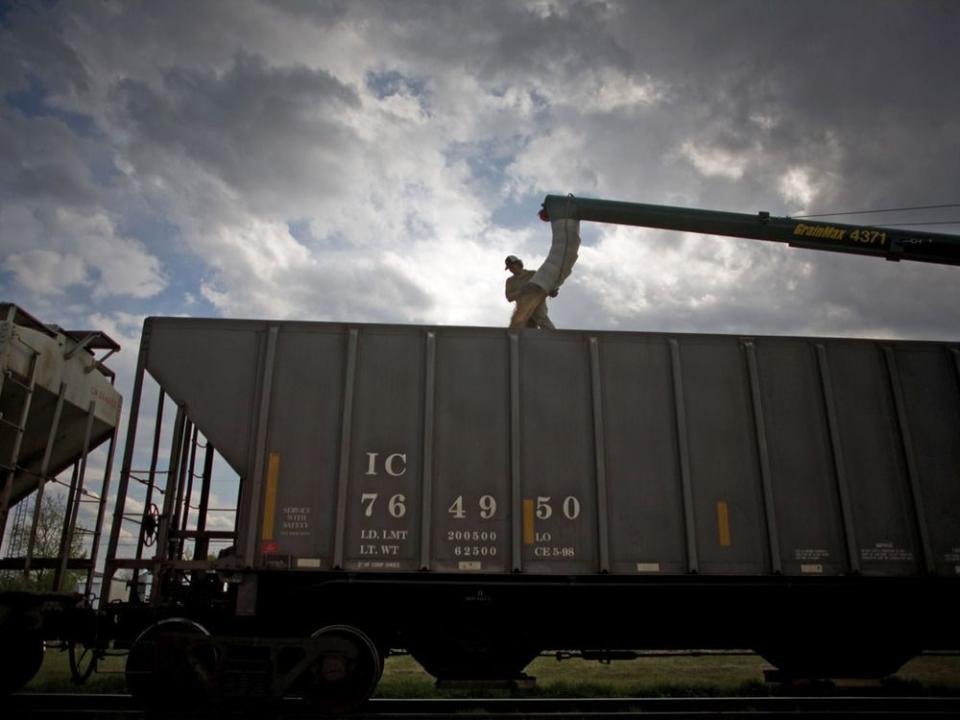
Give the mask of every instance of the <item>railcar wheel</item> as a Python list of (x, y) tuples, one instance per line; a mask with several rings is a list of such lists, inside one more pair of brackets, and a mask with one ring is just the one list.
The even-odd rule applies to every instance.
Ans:
[(304, 698), (320, 713), (343, 713), (356, 709), (371, 696), (382, 674), (383, 668), (382, 656), (369, 636), (358, 628), (347, 625), (331, 625), (312, 633), (308, 655), (290, 689), (291, 693)]
[(95, 671), (100, 657), (99, 649), (95, 645), (90, 646), (78, 641), (70, 640), (68, 646), (68, 656), (72, 679), (75, 684), (80, 685), (84, 684)]
[(175, 702), (178, 707), (201, 705), (212, 700), (218, 685), (218, 668), (219, 654), (207, 630), (198, 623), (184, 618), (171, 618), (156, 623), (143, 632), (133, 644), (126, 663), (126, 677), (128, 688), (135, 697), (150, 706), (163, 707)]
[(41, 667), (45, 652), (45, 646), (43, 640), (37, 633), (20, 631), (9, 629), (0, 630), (0, 695), (5, 695), (19, 690), (29, 682)]

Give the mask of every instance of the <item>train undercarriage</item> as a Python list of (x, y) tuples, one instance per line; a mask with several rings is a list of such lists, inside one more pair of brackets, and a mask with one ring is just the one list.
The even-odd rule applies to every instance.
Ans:
[[(236, 616), (237, 586), (210, 581), (169, 594), (169, 604), (116, 603), (95, 615), (74, 609), (63, 617), (75, 630), (49, 623), (45, 632), (100, 651), (129, 650), (125, 673), (130, 691), (149, 706), (260, 701), (267, 703), (291, 696), (302, 697), (319, 711), (334, 713), (355, 709), (373, 693), (390, 652), (407, 651), (438, 681), (512, 681), (523, 677), (523, 669), (542, 651), (575, 650), (603, 658), (625, 650), (753, 649), (790, 678), (883, 677), (923, 650), (956, 647), (959, 639), (947, 619), (960, 598), (958, 584), (934, 579), (902, 582), (885, 578), (837, 578), (837, 583), (780, 579), (679, 577), (639, 583), (614, 576), (566, 581), (488, 577), (468, 581), (456, 576), (379, 576), (374, 580), (341, 573), (291, 575), (260, 573), (255, 615)], [(24, 634), (5, 656), (7, 682), (27, 672), (24, 659), (35, 656), (42, 633)], [(56, 618), (48, 604), (43, 618)], [(91, 670), (89, 660), (79, 670)]]

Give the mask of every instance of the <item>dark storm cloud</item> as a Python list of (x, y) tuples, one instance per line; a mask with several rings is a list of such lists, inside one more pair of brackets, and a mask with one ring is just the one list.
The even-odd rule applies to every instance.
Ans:
[(79, 116), (62, 113), (47, 103), (51, 94), (74, 95), (88, 91), (89, 86), (86, 70), (74, 48), (65, 40), (59, 22), (45, 22), (39, 7), (21, 5), (9, 11), (0, 27), (0, 201), (42, 201), (48, 199), (60, 204), (86, 206), (96, 202), (98, 193), (87, 164), (81, 139), (70, 125), (73, 121), (87, 129), (90, 122)]
[(921, 177), (931, 190), (955, 186), (960, 178), (960, 163), (942, 163), (943, 153), (960, 150), (960, 95), (956, 84), (958, 16), (953, 2), (845, 2), (761, 3), (750, 2), (696, 3), (683, 2), (625, 4), (625, 21), (610, 29), (615, 44), (634, 48), (631, 59), (635, 70), (642, 66), (680, 89), (686, 111), (706, 117), (702, 127), (721, 146), (737, 152), (756, 131), (752, 116), (769, 115), (778, 120), (767, 141), (767, 148), (802, 163), (807, 143), (828, 131), (836, 134), (842, 149), (839, 171), (847, 181), (830, 204), (842, 209), (862, 201), (882, 203), (891, 197), (919, 202), (925, 198), (916, 186)]
[[(585, 67), (608, 66), (636, 75), (649, 74), (667, 87), (665, 100), (650, 112), (614, 112), (590, 118), (589, 107), (578, 112), (553, 108), (552, 123), (568, 127), (583, 141), (572, 149), (583, 185), (563, 190), (623, 199), (747, 211), (844, 210), (955, 201), (960, 178), (960, 151), (960, 94), (956, 86), (958, 13), (954, 3), (858, 2), (836, 3), (671, 3), (622, 3), (620, 17), (578, 37), (579, 46), (558, 57), (558, 68), (583, 56), (592, 59)], [(820, 253), (798, 253), (775, 247), (770, 253), (746, 242), (735, 251), (755, 260), (755, 270), (703, 296), (706, 277), (685, 277), (681, 269), (676, 284), (652, 293), (649, 267), (636, 266), (635, 279), (613, 284), (603, 305), (592, 292), (571, 300), (569, 322), (588, 327), (606, 317), (629, 326), (724, 331), (904, 334), (913, 337), (951, 336), (956, 333), (960, 292), (954, 269), (879, 262)], [(712, 177), (696, 171), (678, 149), (686, 141), (723, 159), (728, 171)], [(786, 193), (781, 183), (791, 170), (800, 170), (814, 192), (809, 201)], [(810, 267), (789, 292), (782, 286), (794, 263)], [(724, 262), (719, 244), (702, 250), (720, 272)], [(576, 278), (589, 282), (595, 266), (581, 265)], [(576, 22), (573, 12), (553, 21), (562, 25)], [(873, 223), (901, 219), (887, 215), (867, 217)], [(623, 305), (650, 303), (627, 314)], [(680, 269), (691, 259), (677, 257)], [(567, 321), (560, 305), (556, 317)]]
[(0, 89), (4, 94), (27, 88), (33, 78), (43, 78), (45, 84), (54, 92), (70, 95), (81, 94), (89, 90), (90, 84), (86, 69), (77, 51), (68, 41), (62, 25), (42, 5), (22, 3), (9, 10), (0, 24)]
[(296, 18), (326, 26), (344, 19), (348, 13), (349, 6), (357, 0), (272, 0), (271, 4), (275, 8)]
[[(960, 179), (960, 163), (942, 163), (943, 153), (960, 153), (960, 94), (956, 83), (958, 16), (953, 2), (806, 2), (800, 3), (670, 2), (558, 4), (563, 12), (541, 17), (518, 4), (492, 6), (477, 3), (429, 5), (431, 21), (410, 31), (409, 43), (442, 60), (461, 64), (490, 82), (519, 78), (575, 78), (594, 67), (612, 67), (631, 74), (649, 73), (672, 89), (667, 116), (653, 122), (649, 134), (662, 152), (664, 121), (704, 143), (733, 154), (746, 153), (762, 135), (767, 168), (794, 163), (831, 164), (822, 170), (839, 173), (844, 181), (832, 198), (819, 200), (842, 209), (867, 202), (866, 207), (896, 198), (918, 203), (931, 197), (916, 187), (921, 179), (933, 189), (955, 187)], [(382, 10), (403, 26), (427, 12), (424, 4), (394, 3)], [(830, 133), (840, 143), (834, 157), (824, 158), (822, 150)], [(765, 168), (751, 168), (759, 190), (766, 184)], [(756, 118), (768, 117), (775, 123), (768, 133), (761, 133)], [(620, 147), (630, 153), (629, 135), (617, 134)]]
[(329, 162), (332, 168), (336, 149), (352, 142), (353, 132), (336, 118), (342, 108), (355, 108), (360, 104), (356, 92), (324, 71), (302, 67), (272, 68), (260, 57), (240, 52), (230, 68), (221, 73), (174, 67), (163, 73), (159, 88), (130, 78), (119, 81), (112, 92), (117, 120), (140, 140), (164, 151), (198, 162), (233, 187), (255, 194), (264, 190), (273, 196), (291, 192), (308, 182), (319, 192), (332, 190), (337, 180), (330, 176), (328, 187), (316, 187), (316, 163)]
[[(516, 3), (351, 3), (346, 17), (383, 27), (383, 40), (401, 62), (434, 62), (463, 69), (491, 88), (529, 80), (530, 86), (570, 83), (601, 66), (633, 75), (648, 74), (670, 87), (670, 100), (659, 116), (641, 118), (612, 114), (583, 127), (595, 134), (588, 139), (602, 190), (605, 175), (629, 192), (636, 183), (622, 185), (622, 165), (610, 161), (600, 135), (616, 138), (609, 155), (620, 153), (648, 170), (661, 164), (665, 136), (691, 136), (704, 145), (735, 155), (748, 153), (762, 139), (763, 162), (750, 165), (742, 182), (762, 197), (772, 177), (790, 165), (809, 164), (814, 174), (840, 178), (830, 197), (817, 199), (835, 209), (882, 204), (893, 198), (918, 203), (931, 196), (917, 186), (919, 177), (930, 178), (930, 188), (955, 186), (960, 178), (960, 163), (943, 164), (943, 153), (960, 150), (960, 99), (952, 76), (956, 63), (957, 12), (950, 2), (806, 2), (802, 3), (688, 2), (671, 1), (612, 4), (589, 2), (556, 3), (554, 12), (536, 12), (537, 7)], [(734, 202), (733, 194), (719, 182), (702, 185), (707, 200)], [(554, 107), (546, 122), (565, 123), (570, 113)], [(575, 113), (589, 116), (590, 107), (580, 105)], [(772, 124), (765, 131), (757, 124), (766, 118)]]
[(84, 206), (93, 204), (99, 197), (90, 172), (82, 156), (77, 139), (63, 122), (53, 118), (37, 118), (29, 120), (14, 112), (0, 110), (0, 193), (8, 202), (14, 199), (38, 201), (55, 201), (61, 204)]
[(483, 80), (508, 81), (517, 75), (546, 76), (586, 69), (600, 59), (605, 63), (612, 60), (626, 63), (630, 55), (622, 47), (608, 45), (611, 24), (616, 22), (620, 11), (598, 2), (557, 3), (561, 12), (540, 13), (535, 5), (524, 3), (428, 2), (375, 3), (382, 21), (404, 29), (395, 41), (411, 50), (416, 48), (422, 57), (469, 68), (471, 72)]
[[(531, 252), (538, 229), (514, 223), (511, 237), (496, 219), (529, 204), (530, 217), (544, 191), (749, 212), (854, 209), (955, 200), (960, 171), (960, 96), (956, 87), (960, 10), (955, 2), (813, 1), (799, 2), (648, 0), (644, 2), (290, 2), (62, 4), (20, 7), (7, 14), (0, 78), (8, 98), (37, 82), (49, 92), (48, 105), (62, 112), (40, 119), (8, 107), (0, 134), (9, 161), (0, 171), (6, 198), (39, 203), (90, 203), (111, 190), (111, 213), (121, 218), (133, 204), (157, 207), (222, 293), (215, 305), (220, 312), (313, 313), (315, 307), (371, 319), (450, 319), (441, 311), (458, 304), (477, 322), (500, 322), (499, 243), (517, 243), (509, 252)], [(950, 336), (960, 323), (960, 296), (954, 270), (794, 251), (777, 246), (637, 234), (638, 253), (596, 227), (585, 229), (589, 249), (553, 309), (559, 324), (710, 331)], [(87, 148), (96, 144), (124, 176), (117, 182), (98, 175)], [(88, 138), (70, 124), (65, 112), (84, 113), (104, 137)], [(461, 259), (475, 236), (495, 260)], [(401, 246), (410, 262), (362, 264)], [(285, 231), (291, 220), (314, 229), (300, 241)], [(323, 248), (330, 238), (342, 238), (343, 255), (332, 259)], [(495, 292), (495, 298), (461, 298), (463, 286)], [(44, 140), (29, 151), (10, 145), (31, 134)], [(362, 278), (381, 278), (387, 293), (372, 291)]]

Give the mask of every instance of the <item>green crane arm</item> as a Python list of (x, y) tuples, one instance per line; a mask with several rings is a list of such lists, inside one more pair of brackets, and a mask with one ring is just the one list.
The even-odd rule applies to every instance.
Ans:
[(546, 221), (575, 220), (641, 226), (786, 243), (794, 247), (877, 256), (895, 261), (908, 260), (960, 266), (960, 236), (906, 229), (896, 229), (863, 225), (854, 225), (772, 216), (764, 211), (755, 215), (554, 195), (547, 195), (539, 216)]

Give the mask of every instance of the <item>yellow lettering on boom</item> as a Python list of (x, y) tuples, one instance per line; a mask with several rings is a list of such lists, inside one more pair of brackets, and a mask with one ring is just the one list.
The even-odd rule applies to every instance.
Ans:
[(803, 223), (799, 223), (794, 227), (793, 234), (798, 236), (820, 238), (824, 238), (834, 240), (845, 240), (846, 236), (846, 231), (833, 226), (821, 225), (810, 225)]

